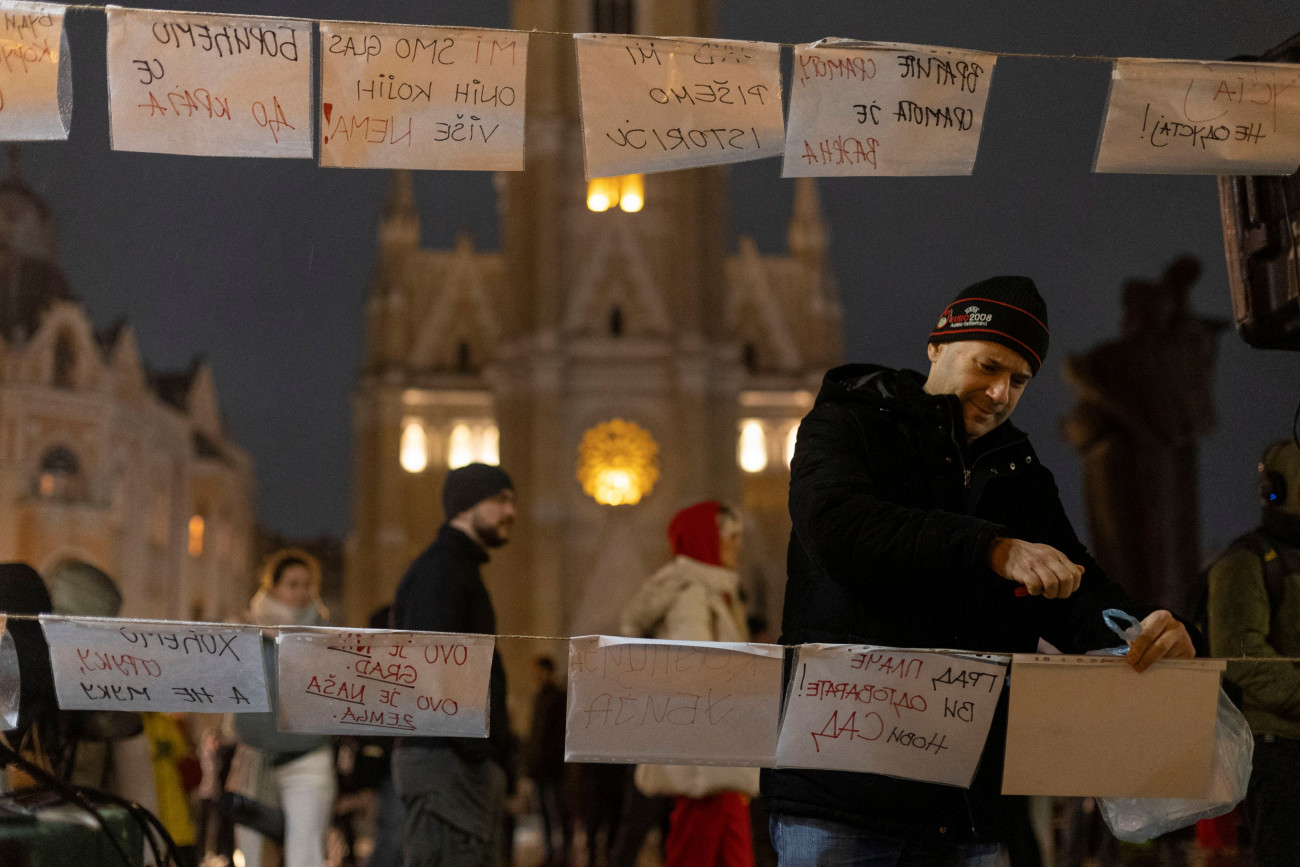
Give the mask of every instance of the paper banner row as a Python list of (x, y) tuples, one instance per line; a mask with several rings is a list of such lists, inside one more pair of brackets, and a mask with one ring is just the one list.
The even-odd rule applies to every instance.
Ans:
[[(1013, 662), (1005, 783), (1008, 793), (1200, 797), (1208, 784), (1221, 660), (1163, 662), (1141, 676), (1115, 657), (1001, 656), (850, 645), (805, 645), (795, 648), (788, 683), (782, 688), (786, 648), (774, 645), (680, 642), (588, 636), (569, 639), (566, 751), (568, 761), (809, 768), (872, 772), (957, 786), (970, 786)], [(211, 624), (42, 616), (59, 706), (65, 710), (267, 713), (269, 671), (281, 731), (339, 734), (487, 737), (494, 636), (322, 628), (259, 628)], [(7, 729), (16, 725), (19, 674), (11, 636), (0, 642), (0, 715)]]
[[(107, 7), (107, 71), (111, 144), (117, 150), (210, 156), (313, 158), (323, 166), (507, 171), (524, 169), (528, 32), (517, 31), (220, 15)], [(574, 33), (587, 178), (672, 170), (781, 156), (784, 176), (964, 175), (973, 172), (997, 55), (935, 46), (829, 39), (794, 47), (786, 120), (778, 43)], [(1097, 172), (1290, 174), (1300, 166), (1300, 65), (1123, 58), (1113, 61), (1111, 85), (1093, 168)], [(69, 129), (72, 98), (63, 5), (0, 1), (0, 140), (63, 139)], [(313, 48), (320, 53), (320, 97), (312, 104)]]

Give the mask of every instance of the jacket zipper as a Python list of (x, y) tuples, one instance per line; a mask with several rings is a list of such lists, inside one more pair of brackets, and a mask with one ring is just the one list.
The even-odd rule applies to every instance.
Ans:
[(949, 428), (950, 438), (956, 447), (959, 465), (962, 471), (964, 488), (969, 490), (971, 485), (972, 468), (978, 464), (979, 460), (1019, 444), (1028, 437), (1024, 436), (996, 448), (976, 458), (971, 468), (967, 467), (964, 457), (964, 452), (956, 437), (956, 420), (951, 402), (946, 402), (949, 414), (950, 423)]
[(951, 400), (945, 401), (949, 414), (949, 418), (950, 422), (949, 426), (950, 438), (956, 448), (959, 465), (963, 474), (963, 480), (964, 488), (968, 490), (970, 487), (971, 471), (967, 468), (964, 458), (964, 452), (962, 447), (956, 438), (956, 420)]

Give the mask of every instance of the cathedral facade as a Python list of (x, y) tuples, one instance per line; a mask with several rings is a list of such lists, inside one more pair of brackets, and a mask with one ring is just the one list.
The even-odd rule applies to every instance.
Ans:
[(59, 266), (55, 222), (46, 204), (21, 181), (14, 162), (0, 185), (0, 561), (24, 561), (45, 575), (65, 561), (84, 561), (113, 576), (124, 598), (123, 616), (176, 619), (218, 620), (238, 618), (250, 595), (255, 534), (253, 464), (247, 453), (224, 434), (211, 370), (202, 360), (177, 373), (147, 370), (130, 327), (124, 324), (97, 333)]
[[(485, 252), (464, 237), (449, 251), (421, 248), (419, 211), (409, 174), (394, 174), (380, 223), (378, 256), (367, 300), (364, 362), (354, 393), (353, 527), (348, 543), (347, 622), (357, 624), (390, 599), (408, 563), (431, 541), (443, 519), (438, 493), (448, 468), (474, 460), (501, 463), (514, 477), (520, 511), (510, 544), (495, 552), (485, 574), (498, 610), (498, 632), (556, 636), (617, 632), (620, 609), (642, 580), (670, 558), (665, 529), (675, 510), (711, 497), (739, 507), (747, 530), (742, 572), (749, 611), (777, 629), (784, 584), (789, 453), (799, 419), (809, 410), (824, 370), (840, 361), (842, 340), (838, 293), (827, 263), (827, 231), (813, 179), (797, 180), (785, 253), (764, 253), (746, 236), (729, 250), (727, 170), (718, 166), (635, 178), (644, 195), (640, 211), (591, 210), (584, 173), (575, 63), (571, 40), (537, 38), (530, 43), (526, 170), (496, 176), (503, 248)], [(630, 32), (695, 36), (711, 33), (711, 3), (515, 2), (512, 27), (578, 33), (622, 20)], [(513, 642), (501, 649), (508, 656), (557, 648)]]

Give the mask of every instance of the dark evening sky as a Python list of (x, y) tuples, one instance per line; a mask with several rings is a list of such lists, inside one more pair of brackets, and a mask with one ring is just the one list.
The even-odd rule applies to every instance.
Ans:
[[(210, 360), (228, 427), (257, 460), (261, 519), (271, 528), (294, 534), (347, 533), (349, 518), (350, 390), (361, 352), (363, 298), (374, 256), (374, 231), (387, 173), (319, 168), (310, 160), (218, 159), (115, 152), (109, 148), (102, 10), (69, 12), (75, 103), (70, 141), (29, 145), (23, 173), (59, 218), (64, 270), (99, 327), (126, 316), (151, 367), (182, 367), (198, 352)], [(1096, 175), (1090, 169), (1107, 90), (1109, 65), (1091, 60), (1002, 57), (997, 63), (973, 177), (822, 180), (820, 189), (832, 230), (832, 256), (844, 303), (847, 358), (920, 368), (925, 362), (923, 341), (943, 305), (960, 287), (995, 273), (1028, 273), (1049, 298), (1053, 331), (1052, 353), (1016, 413), (1061, 484), (1067, 507), (1083, 531), (1078, 459), (1055, 432), (1073, 397), (1061, 380), (1062, 360), (1118, 333), (1120, 288), (1127, 277), (1157, 277), (1168, 261), (1185, 252), (1200, 257), (1205, 270), (1192, 296), (1197, 313), (1229, 319), (1230, 309), (1215, 180), (1204, 176)], [(996, 52), (1215, 59), (1258, 53), (1300, 30), (1300, 7), (1292, 0), (1046, 3), (991, 0), (981, 3), (762, 2), (727, 0), (721, 4), (716, 36), (793, 43), (834, 36), (943, 45)], [(1200, 452), (1204, 544), (1223, 543), (1255, 522), (1254, 462), (1265, 443), (1287, 432), (1300, 397), (1300, 354), (1252, 350), (1230, 331), (1224, 334), (1214, 387), (1219, 424)], [(508, 26), (505, 0), (376, 3), (270, 2), (124, 3), (152, 8), (427, 24)], [(489, 174), (424, 172), (415, 179), (427, 246), (448, 246), (457, 231), (468, 228), (482, 247), (497, 247), (495, 200)], [(733, 168), (732, 235), (753, 234), (764, 251), (781, 251), (794, 182), (779, 178), (779, 160)]]

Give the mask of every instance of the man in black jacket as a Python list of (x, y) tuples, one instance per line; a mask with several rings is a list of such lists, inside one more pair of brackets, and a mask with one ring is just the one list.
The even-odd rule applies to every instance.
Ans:
[[(1139, 672), (1161, 657), (1192, 657), (1196, 652), (1186, 628), (1167, 611), (1154, 611), (1130, 598), (1102, 572), (1072, 531), (1050, 472), (1042, 466), (1024, 434), (1007, 421), (1048, 350), (1047, 307), (1029, 278), (1008, 276), (982, 281), (957, 294), (928, 338), (929, 374), (849, 364), (828, 372), (814, 407), (801, 425), (792, 466), (790, 505), (792, 523), (782, 643), (864, 643), (884, 646), (960, 648), (979, 651), (1035, 652), (1041, 639), (1068, 653), (1115, 645), (1101, 610), (1117, 606), (1142, 619), (1143, 635), (1132, 643), (1128, 660)], [(771, 803), (773, 840), (783, 865), (848, 864), (999, 864), (1003, 845), (1024, 820), (1024, 800), (1000, 795), (1006, 699), (1005, 692), (970, 790), (871, 774), (797, 769), (763, 771), (763, 792)]]
[[(489, 738), (400, 738), (392, 756), (393, 781), (404, 807), (403, 848), (405, 867), (432, 867), (436, 865), (495, 865), (500, 863), (510, 751), (510, 727), (507, 715), (505, 674), (498, 655), (494, 654), (490, 679)], [(396, 629), (487, 634), (496, 633), (494, 610), (479, 568), (489, 560), (487, 550), (506, 544), (516, 510), (511, 478), (497, 466), (472, 464), (450, 471), (444, 484), (442, 498), (446, 520), (434, 542), (413, 562), (397, 588), (392, 622)]]

